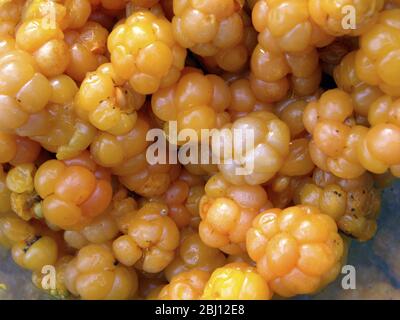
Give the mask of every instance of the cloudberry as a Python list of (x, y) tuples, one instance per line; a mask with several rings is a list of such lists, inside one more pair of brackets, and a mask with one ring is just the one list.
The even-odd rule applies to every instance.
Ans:
[(356, 54), (355, 68), (358, 77), (363, 81), (371, 85), (379, 86), (382, 91), (389, 95), (396, 96), (400, 96), (400, 65), (399, 61), (400, 53), (400, 38), (399, 33), (400, 9), (393, 9), (384, 11), (380, 13), (377, 23), (360, 37), (360, 48)]
[(108, 30), (96, 22), (88, 21), (83, 27), (77, 30), (67, 30), (65, 33), (65, 39), (69, 47), (70, 60), (65, 72), (75, 80), (79, 82), (83, 81), (87, 73), (95, 71), (101, 64), (106, 62), (109, 60), (106, 56), (107, 46)]
[[(138, 158), (142, 158), (149, 144), (146, 140), (146, 136), (151, 126), (148, 120), (141, 115), (139, 115), (132, 129), (123, 134), (114, 135), (110, 133), (99, 131), (94, 138), (90, 147), (90, 151), (95, 161), (101, 166), (115, 169), (115, 174), (120, 175), (125, 175), (129, 173), (127, 170), (130, 162), (135, 162), (133, 159), (137, 159), (136, 164), (140, 163)], [(137, 169), (134, 165), (131, 169)]]
[(212, 0), (202, 1), (202, 2), (187, 0), (182, 1), (178, 0), (174, 0), (173, 3), (174, 16), (172, 20), (174, 36), (182, 46), (188, 48), (197, 55), (213, 60), (222, 69), (233, 72), (241, 69), (245, 66), (252, 49), (246, 46), (252, 46), (252, 37), (254, 40), (254, 32), (246, 14), (242, 9), (243, 5), (243, 1), (237, 0), (225, 0), (216, 2)]
[(294, 91), (300, 95), (308, 95), (313, 93), (318, 89), (321, 78), (321, 70), (319, 66), (319, 58), (316, 48), (326, 46), (334, 39), (321, 30), (311, 19), (307, 0), (295, 1), (289, 1), (283, 0), (279, 1), (261, 0), (256, 3), (252, 11), (252, 19), (255, 29), (259, 32), (257, 45), (251, 59), (251, 71), (253, 75), (254, 81), (265, 83), (265, 86), (274, 86), (280, 88), (281, 94), (276, 101), (281, 100), (289, 89), (288, 76), (292, 74), (290, 81)]
[[(166, 131), (172, 130), (168, 126), (168, 122), (172, 121), (176, 121), (178, 134), (185, 129), (191, 129), (196, 131), (199, 140), (201, 129), (212, 129), (220, 126), (226, 123), (226, 116), (225, 111), (230, 104), (231, 98), (229, 88), (222, 78), (211, 74), (207, 75), (203, 75), (201, 71), (196, 70), (188, 70), (174, 85), (162, 89), (156, 92), (152, 97), (152, 109), (155, 115), (163, 121), (166, 121)], [(183, 143), (187, 141), (171, 142), (174, 143)]]
[(266, 185), (266, 189), (268, 193), (269, 198), (272, 203), (274, 207), (284, 209), (292, 204), (296, 203), (298, 195), (298, 191), (306, 182), (310, 182), (311, 178), (308, 176), (287, 176), (278, 174)]
[(361, 164), (368, 170), (374, 173), (381, 174), (390, 169), (394, 176), (400, 177), (400, 123), (399, 119), (400, 111), (400, 99), (396, 100), (389, 96), (382, 96), (373, 103), (370, 107), (368, 115), (368, 119), (371, 125), (371, 128), (363, 130), (361, 140), (358, 146), (358, 156)]
[[(0, 102), (2, 106), (0, 113), (0, 125), (3, 131), (11, 131), (20, 127), (26, 123), (30, 115), (39, 112), (45, 108), (51, 96), (52, 90), (48, 79), (39, 71), (35, 62), (31, 56), (25, 52), (20, 50), (10, 51), (0, 55)], [(41, 93), (39, 96), (37, 92)]]
[(64, 272), (64, 281), (67, 288), (73, 295), (78, 296), (85, 300), (120, 300), (132, 298), (136, 294), (138, 287), (138, 278), (134, 269), (129, 269), (123, 266), (117, 264), (111, 249), (107, 245), (89, 244), (81, 249), (73, 259), (67, 265)]
[(92, 219), (105, 211), (111, 202), (112, 196), (112, 190), (109, 173), (97, 167), (87, 151), (76, 158), (63, 161), (55, 160), (50, 160), (41, 165), (35, 175), (34, 182), (35, 188), (39, 196), (43, 199), (42, 206), (43, 214), (46, 220), (52, 224), (64, 229), (71, 230), (78, 229), (89, 223)]
[(290, 130), (290, 134), (292, 139), (298, 138), (302, 138), (305, 136), (306, 130), (304, 126), (302, 118), (303, 118), (304, 111), (308, 103), (318, 100), (322, 94), (322, 90), (319, 90), (309, 96), (300, 97), (292, 94), (292, 95), (282, 100), (274, 105), (273, 112), (283, 121), (287, 124)]
[(200, 201), (200, 216), (202, 220), (199, 227), (199, 234), (202, 241), (207, 245), (214, 248), (218, 248), (224, 252), (230, 254), (235, 254), (240, 253), (245, 250), (245, 238), (247, 230), (249, 229), (254, 218), (258, 213), (267, 208), (271, 207), (267, 194), (261, 186), (244, 184), (240, 185), (234, 185), (230, 183), (224, 178), (222, 174), (217, 174), (210, 178), (206, 185), (205, 189), (206, 193)]
[(199, 211), (198, 207), (201, 198), (204, 194), (204, 180), (199, 176), (192, 175), (187, 170), (182, 170), (178, 179), (171, 183), (164, 195), (162, 201), (165, 201), (169, 208), (169, 215), (175, 222), (179, 228), (183, 228), (189, 225), (196, 225), (199, 218)]
[(171, 24), (165, 17), (158, 17), (149, 11), (139, 11), (132, 14), (125, 22), (118, 25), (111, 33), (108, 39), (108, 48), (111, 54), (111, 61), (115, 69), (116, 74), (123, 79), (128, 80), (133, 89), (140, 94), (151, 94), (162, 88), (173, 85), (179, 78), (180, 73), (184, 66), (186, 55), (186, 51), (175, 41)]
[(134, 128), (138, 116), (136, 111), (140, 109), (145, 101), (145, 97), (131, 89), (121, 78), (116, 75), (115, 70), (112, 64), (107, 63), (102, 65), (94, 72), (87, 74), (81, 85), (78, 93), (75, 99), (75, 107), (78, 114), (81, 118), (88, 121), (98, 129), (114, 135), (123, 135), (128, 133)]
[(362, 133), (366, 128), (361, 126), (354, 125), (352, 118), (354, 109), (351, 97), (345, 92), (339, 89), (334, 89), (325, 92), (318, 101), (310, 102), (303, 113), (303, 122), (308, 132), (312, 134), (312, 140), (309, 145), (309, 149), (312, 160), (316, 166), (325, 171), (329, 171), (339, 177), (346, 179), (357, 178), (366, 171), (359, 161), (357, 154), (357, 147), (361, 139)]
[(127, 234), (119, 237), (112, 243), (113, 251), (117, 259), (123, 264), (129, 266), (135, 265), (138, 269), (151, 273), (156, 273), (162, 271), (174, 259), (175, 251), (179, 244), (179, 231), (173, 220), (167, 216), (168, 208), (164, 205), (157, 203), (148, 203), (138, 210), (132, 217), (130, 221)]
[(333, 74), (338, 87), (350, 94), (353, 101), (355, 113), (364, 117), (368, 116), (369, 107), (375, 100), (383, 95), (382, 90), (377, 86), (371, 85), (359, 79), (356, 70), (356, 52), (354, 51), (345, 56), (334, 70)]
[(146, 158), (146, 151), (129, 159), (117, 168), (113, 168), (112, 173), (118, 176), (120, 182), (128, 189), (142, 196), (147, 197), (161, 196), (163, 194), (167, 191), (171, 183), (179, 176), (180, 166), (176, 164), (169, 164), (167, 159), (167, 164), (162, 164), (158, 163), (154, 164), (149, 164)]
[(373, 186), (374, 182), (372, 174), (366, 173), (356, 179), (340, 179), (329, 173), (316, 169), (313, 175), (313, 181), (305, 183), (302, 187), (298, 189), (298, 204), (312, 205), (319, 208), (322, 212), (332, 217), (337, 223), (339, 229), (345, 233), (362, 241), (371, 239), (375, 234), (377, 227), (377, 218), (380, 211), (380, 191)]
[(119, 235), (119, 229), (117, 223), (114, 218), (109, 214), (103, 214), (99, 216), (94, 218), (88, 225), (84, 226), (81, 230), (77, 231), (64, 231), (64, 239), (67, 244), (73, 248), (80, 249), (86, 245), (90, 243), (98, 244), (105, 243), (114, 239)]
[(64, 31), (68, 28), (74, 29), (82, 27), (86, 22), (91, 12), (90, 0), (68, 0), (58, 1), (36, 0), (30, 0), (25, 3), (24, 9), (22, 15), (22, 22), (18, 27), (16, 34), (16, 41), (19, 48), (30, 53), (36, 62), (40, 70), (45, 76), (50, 77), (59, 75), (65, 72), (70, 61), (69, 47), (64, 38)]
[(288, 127), (285, 123), (272, 113), (267, 111), (256, 111), (236, 120), (232, 124), (228, 124), (218, 131), (220, 133), (217, 139), (212, 138), (212, 151), (214, 156), (220, 160), (219, 169), (227, 180), (237, 185), (244, 184), (249, 184), (254, 185), (266, 182), (270, 179), (281, 169), (285, 159), (289, 153), (290, 132)]
[(188, 271), (179, 273), (172, 278), (169, 284), (163, 287), (159, 294), (158, 298), (162, 300), (198, 300), (202, 297), (205, 285), (210, 277), (210, 273), (208, 272), (196, 269)]
[(191, 229), (184, 229), (181, 233), (181, 238), (179, 247), (177, 249), (177, 254), (173, 261), (169, 264), (165, 270), (165, 275), (168, 280), (170, 280), (175, 276), (185, 271), (196, 269), (206, 271), (211, 273), (217, 268), (223, 266), (225, 263), (225, 256), (220, 250), (207, 246), (201, 239), (198, 233)]
[(270, 300), (272, 293), (267, 283), (254, 268), (244, 263), (231, 263), (215, 270), (211, 276), (205, 287), (202, 299), (209, 300), (216, 300), (220, 299), (225, 300)]
[(270, 209), (257, 216), (253, 221), (253, 225), (247, 233), (246, 247), (250, 256), (257, 264), (257, 270), (267, 282), (272, 291), (283, 297), (288, 297), (300, 294), (311, 294), (335, 279), (341, 268), (341, 259), (343, 255), (343, 241), (338, 233), (335, 221), (329, 216), (320, 212), (318, 208), (310, 206), (296, 206), (283, 209)]
[(256, 90), (253, 90), (251, 83), (249, 79), (240, 77), (241, 78), (234, 80), (230, 85), (231, 97), (231, 103), (229, 104), (228, 111), (231, 116), (231, 119), (234, 120), (245, 116), (252, 112), (257, 111), (273, 111), (273, 105), (268, 102), (260, 100), (256, 94)]
[(20, 21), (23, 7), (25, 0), (14, 0), (12, 1), (3, 1), (0, 5), (0, 34), (7, 34), (13, 36), (15, 32), (15, 28)]
[[(345, 36), (343, 35), (357, 36), (369, 30), (377, 21), (379, 12), (384, 6), (384, 0), (339, 0), (334, 3), (329, 0), (309, 0), (308, 3), (310, 14), (315, 23), (317, 23), (323, 30), (332, 35), (337, 36)], [(348, 14), (355, 14), (354, 18), (350, 18)]]
[[(243, 28), (241, 40), (235, 47), (229, 48), (216, 48), (216, 53), (210, 56), (208, 55), (213, 53), (213, 48), (208, 45), (210, 44), (203, 44), (197, 45), (191, 50), (195, 53), (198, 49), (199, 59), (204, 66), (206, 70), (212, 73), (220, 73), (225, 71), (230, 72), (240, 72), (246, 70), (251, 56), (254, 49), (257, 44), (257, 33), (252, 24), (251, 19), (244, 10), (240, 10), (239, 13), (242, 20)], [(228, 38), (225, 34), (224, 38)], [(227, 30), (230, 27), (226, 26)], [(215, 43), (211, 44), (215, 46)], [(203, 53), (203, 47), (205, 50)]]
[(61, 160), (77, 156), (91, 144), (97, 132), (96, 128), (87, 121), (81, 119), (75, 114), (73, 100), (79, 89), (73, 79), (65, 75), (61, 75), (49, 79), (51, 88), (51, 96), (46, 108), (37, 113), (30, 115), (26, 123), (16, 130), (19, 135), (29, 137), (38, 142), (47, 150), (51, 152), (56, 153), (56, 157)]
[(9, 212), (5, 215), (2, 211), (2, 215), (0, 217), (0, 243), (3, 247), (10, 248), (16, 244), (24, 241), (28, 241), (28, 239), (32, 239), (35, 235), (35, 228), (30, 224), (20, 218), (16, 215)]
[(56, 263), (58, 254), (58, 249), (56, 241), (52, 238), (48, 236), (35, 236), (19, 242), (14, 245), (11, 250), (13, 259), (18, 265), (25, 269), (41, 272), (43, 267), (47, 265), (53, 265)]

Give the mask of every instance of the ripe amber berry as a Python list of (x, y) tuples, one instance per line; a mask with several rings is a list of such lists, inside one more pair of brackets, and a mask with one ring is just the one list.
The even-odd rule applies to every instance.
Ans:
[(383, 95), (382, 90), (377, 86), (371, 85), (363, 81), (357, 76), (356, 67), (356, 52), (354, 51), (345, 56), (341, 61), (339, 65), (335, 68), (333, 73), (335, 81), (339, 88), (350, 94), (353, 101), (355, 113), (364, 117), (368, 116), (369, 107), (375, 100)]
[(309, 140), (304, 138), (296, 139), (291, 141), (289, 145), (289, 153), (282, 167), (279, 171), (280, 175), (293, 176), (304, 176), (310, 174), (314, 168), (314, 164), (311, 158), (309, 151)]
[[(200, 135), (201, 129), (212, 129), (218, 127), (226, 123), (222, 120), (226, 118), (225, 111), (230, 104), (231, 98), (228, 86), (223, 79), (215, 75), (203, 75), (201, 71), (196, 69), (188, 70), (174, 85), (158, 90), (152, 97), (152, 109), (155, 115), (163, 121), (176, 121), (178, 134), (181, 130), (188, 129), (195, 130), (200, 140)], [(187, 141), (171, 141), (172, 143), (181, 144)], [(168, 131), (173, 129), (167, 128)]]
[(312, 95), (301, 97), (294, 95), (286, 98), (275, 104), (273, 112), (277, 114), (279, 118), (287, 124), (290, 130), (291, 137), (292, 139), (299, 138), (303, 138), (306, 134), (306, 130), (303, 121), (303, 117), (304, 111), (309, 102), (316, 101), (321, 95), (323, 90), (319, 90)]
[(1, 246), (8, 248), (12, 247), (16, 244), (31, 239), (35, 236), (35, 230), (33, 226), (9, 211), (7, 212), (1, 212), (2, 214), (0, 218), (0, 242)]
[(361, 164), (368, 170), (377, 174), (384, 174), (389, 168), (394, 176), (399, 177), (400, 157), (400, 123), (399, 119), (400, 111), (400, 99), (395, 100), (389, 96), (382, 96), (373, 103), (370, 107), (368, 115), (368, 119), (372, 128), (366, 129), (362, 132), (362, 137), (358, 147), (358, 156)]
[(198, 233), (191, 229), (185, 229), (181, 231), (181, 237), (180, 244), (177, 250), (177, 253), (174, 259), (167, 267), (164, 272), (167, 280), (171, 281), (172, 278), (185, 271), (196, 269), (212, 273), (215, 269), (224, 265), (226, 260), (224, 254), (218, 249), (207, 246), (201, 239)]
[[(379, 11), (383, 8), (385, 1), (383, 0), (363, 0), (359, 1), (355, 0), (341, 0), (333, 2), (329, 0), (310, 0), (308, 4), (311, 17), (325, 32), (335, 36), (345, 36), (343, 35), (358, 36), (364, 33), (376, 23)], [(352, 15), (353, 18), (349, 19), (349, 11)]]
[(267, 111), (256, 111), (227, 125), (218, 131), (220, 134), (218, 139), (212, 139), (212, 153), (220, 160), (219, 169), (227, 180), (231, 183), (238, 185), (243, 184), (250, 184), (252, 185), (261, 184), (271, 179), (281, 168), (285, 159), (289, 153), (290, 132), (288, 127), (285, 123), (272, 113)]
[(134, 214), (129, 222), (128, 233), (116, 239), (113, 243), (113, 251), (117, 259), (123, 264), (129, 266), (135, 265), (138, 268), (146, 272), (153, 273), (157, 273), (163, 270), (173, 259), (175, 254), (174, 252), (179, 243), (179, 231), (173, 220), (167, 216), (168, 207), (159, 203), (147, 203)]
[(6, 163), (8, 162), (13, 165), (17, 165), (27, 163), (32, 163), (38, 158), (41, 148), (39, 144), (27, 138), (17, 136), (12, 134), (8, 134), (4, 132), (0, 132), (0, 163)]
[(202, 241), (207, 245), (214, 248), (218, 248), (224, 252), (230, 254), (237, 254), (245, 251), (245, 238), (247, 230), (250, 228), (252, 221), (257, 214), (263, 210), (270, 207), (267, 195), (264, 189), (258, 185), (234, 185), (228, 182), (220, 173), (210, 178), (205, 187), (206, 195), (200, 200), (200, 216), (202, 220), (199, 227), (199, 234)]
[(57, 160), (49, 160), (40, 166), (35, 176), (35, 188), (40, 197), (43, 199), (43, 214), (47, 221), (63, 229), (74, 229), (88, 224), (92, 219), (105, 211), (110, 203), (112, 198), (112, 190), (108, 175), (95, 177), (100, 172), (87, 152), (78, 157), (64, 162)]
[(319, 57), (315, 47), (324, 47), (334, 40), (319, 28), (311, 19), (307, 0), (295, 1), (281, 1), (261, 0), (256, 3), (252, 11), (252, 18), (255, 29), (259, 32), (258, 42), (251, 59), (251, 71), (254, 78), (271, 86), (281, 87), (282, 91), (288, 90), (287, 75), (293, 74), (291, 81), (294, 91), (300, 95), (309, 95), (315, 92), (318, 88), (321, 77), (321, 71), (319, 67)]
[(35, 60), (40, 70), (45, 76), (50, 77), (63, 74), (67, 68), (70, 61), (70, 55), (69, 48), (64, 38), (64, 30), (68, 28), (77, 29), (83, 26), (86, 22), (91, 12), (91, 5), (89, 0), (66, 0), (55, 2), (56, 1), (39, 0), (37, 1), (27, 1), (24, 7), (22, 18), (22, 22), (18, 27), (16, 34), (16, 41), (19, 48), (30, 53)]
[[(33, 1), (27, 1), (23, 10), (22, 19), (26, 21), (37, 18), (44, 19), (44, 28), (54, 28), (54, 23), (63, 30), (68, 28), (77, 29), (83, 26), (86, 22), (90, 14), (91, 8), (91, 2), (96, 0), (62, 0), (58, 1), (37, 0)], [(55, 16), (49, 16), (49, 14), (53, 14)]]
[(271, 299), (272, 293), (268, 286), (267, 282), (257, 273), (256, 269), (245, 263), (231, 263), (215, 270), (211, 276), (205, 287), (202, 299), (209, 300), (267, 300)]
[(284, 209), (292, 204), (297, 202), (298, 190), (306, 183), (311, 181), (311, 178), (308, 176), (292, 176), (292, 177), (281, 175), (277, 175), (267, 184), (266, 189), (268, 193), (269, 198), (275, 208), (279, 208)]
[(366, 171), (359, 161), (357, 154), (357, 148), (363, 132), (367, 128), (355, 125), (352, 119), (354, 109), (351, 97), (345, 92), (339, 89), (334, 89), (325, 92), (318, 101), (309, 103), (304, 112), (303, 117), (303, 122), (307, 131), (312, 134), (313, 138), (309, 145), (309, 149), (311, 157), (316, 166), (325, 171), (331, 172), (337, 176), (346, 179), (350, 179), (359, 177)]
[(114, 168), (117, 175), (124, 175), (128, 174), (126, 170), (129, 166), (129, 162), (136, 162), (132, 159), (140, 157), (139, 155), (145, 151), (149, 143), (146, 139), (146, 135), (150, 127), (149, 121), (140, 114), (131, 130), (125, 134), (119, 135), (114, 135), (104, 132), (98, 132), (90, 146), (90, 152), (97, 163), (104, 167)]
[(380, 191), (374, 187), (374, 180), (371, 174), (366, 173), (356, 179), (340, 179), (329, 173), (316, 169), (313, 175), (313, 181), (308, 182), (298, 189), (297, 204), (312, 205), (319, 208), (322, 212), (332, 217), (337, 223), (340, 230), (349, 235), (359, 240), (364, 241), (371, 239), (374, 235), (377, 229), (377, 220), (380, 210)]
[(400, 65), (399, 61), (400, 53), (400, 40), (399, 33), (400, 9), (382, 11), (379, 15), (378, 22), (360, 37), (360, 48), (356, 54), (355, 66), (357, 75), (361, 80), (371, 85), (378, 86), (384, 92), (389, 95), (395, 96), (399, 96), (400, 80)]
[(77, 30), (67, 30), (65, 33), (65, 38), (69, 47), (70, 59), (69, 63), (65, 72), (75, 80), (79, 82), (83, 81), (87, 73), (95, 71), (101, 64), (109, 60), (106, 56), (107, 46), (108, 30), (96, 22), (88, 21), (83, 27)]
[(17, 264), (23, 268), (28, 269), (34, 271), (41, 271), (43, 266), (48, 265), (53, 265), (57, 262), (58, 250), (56, 241), (50, 237), (46, 236), (34, 236), (23, 241), (17, 242), (12, 248), (12, 255), (13, 259)]
[[(166, 162), (165, 164), (159, 163), (153, 164), (149, 164), (146, 149), (144, 151), (128, 159), (117, 166), (112, 168), (112, 173), (118, 176), (119, 180), (127, 189), (145, 197), (154, 197), (163, 195), (167, 191), (170, 184), (172, 182), (179, 176), (180, 170), (180, 166), (177, 164), (169, 164), (168, 151), (165, 156)], [(136, 143), (135, 139), (128, 143)], [(148, 144), (145, 140), (144, 144)], [(142, 144), (136, 144), (140, 146)], [(160, 153), (159, 156), (163, 156)]]
[(130, 219), (136, 212), (138, 208), (138, 203), (134, 198), (130, 196), (128, 190), (120, 186), (115, 189), (111, 205), (109, 207), (105, 212), (111, 216), (112, 216), (118, 227), (119, 231), (125, 234), (128, 232)]
[(252, 112), (257, 111), (273, 111), (273, 105), (267, 101), (262, 100), (256, 95), (257, 91), (252, 88), (250, 80), (245, 78), (240, 78), (235, 80), (230, 84), (230, 88), (232, 99), (228, 109), (229, 114), (231, 115), (231, 119), (234, 120), (245, 116)]
[(270, 47), (275, 46), (275, 48), (284, 52), (301, 52), (310, 47), (322, 47), (327, 45), (335, 39), (325, 33), (313, 20), (310, 14), (310, 10), (308, 0), (289, 1), (285, 0), (276, 1), (270, 0), (262, 0), (256, 3), (252, 12), (253, 23), (257, 31), (261, 33), (259, 37), (259, 43), (261, 39), (266, 40), (269, 38), (272, 42), (268, 43)]
[(169, 215), (175, 222), (180, 229), (190, 225), (196, 225), (199, 218), (199, 213), (198, 206), (201, 198), (204, 194), (204, 180), (199, 176), (194, 175), (183, 169), (178, 179), (172, 182), (163, 196), (161, 201), (165, 201), (169, 208)]
[[(2, 106), (0, 113), (0, 126), (3, 130), (10, 131), (14, 130), (22, 126), (28, 121), (29, 115), (39, 112), (46, 106), (51, 96), (51, 87), (48, 80), (38, 69), (32, 57), (24, 51), (17, 50), (6, 52), (0, 56), (0, 81), (1, 85), (0, 92), (0, 102)], [(37, 92), (41, 93), (39, 96)]]
[[(254, 49), (257, 44), (257, 33), (254, 28), (251, 21), (251, 18), (243, 9), (238, 12), (241, 18), (243, 31), (241, 31), (242, 35), (240, 42), (234, 47), (221, 48), (216, 46), (220, 45), (221, 39), (214, 41), (211, 45), (207, 44), (198, 44), (190, 50), (200, 55), (199, 58), (206, 70), (212, 73), (218, 73), (226, 71), (229, 72), (240, 72), (246, 70), (249, 60)], [(231, 32), (235, 32), (233, 29), (238, 27), (239, 20), (232, 19), (236, 24), (233, 23), (227, 24), (221, 28), (225, 29), (224, 32), (224, 39), (229, 40), (230, 37), (237, 37), (237, 35), (229, 34)]]
[(73, 79), (65, 75), (61, 75), (50, 79), (50, 83), (52, 87), (52, 96), (46, 109), (42, 112), (31, 116), (26, 124), (17, 130), (18, 134), (28, 136), (38, 142), (47, 150), (56, 154), (57, 159), (62, 160), (76, 157), (90, 145), (94, 139), (97, 129), (87, 121), (80, 119), (75, 113), (73, 101), (75, 96), (78, 91), (78, 88)]
[(151, 94), (155, 92), (160, 88), (171, 86), (179, 79), (180, 73), (184, 66), (186, 55), (186, 50), (181, 47), (175, 40), (173, 35), (171, 23), (165, 17), (158, 17), (149, 11), (139, 11), (134, 13), (112, 31), (108, 39), (108, 48), (111, 54), (111, 61), (115, 69), (116, 74), (123, 79), (128, 80), (133, 89), (141, 94)]
[(270, 209), (257, 216), (253, 221), (253, 226), (248, 230), (246, 245), (249, 255), (257, 264), (257, 270), (268, 283), (272, 291), (283, 297), (288, 297), (300, 294), (310, 294), (317, 291), (335, 278), (340, 271), (341, 263), (340, 261), (343, 255), (343, 241), (338, 233), (335, 221), (329, 216), (320, 212), (318, 208), (307, 206), (297, 206), (284, 209)]
[(88, 225), (84, 226), (81, 230), (77, 231), (64, 231), (64, 239), (67, 244), (71, 247), (76, 249), (80, 249), (86, 245), (90, 243), (99, 244), (105, 243), (112, 240), (116, 238), (119, 233), (118, 225), (114, 218), (109, 214), (103, 214), (94, 218)]
[(85, 300), (125, 300), (133, 297), (138, 289), (138, 280), (137, 275), (134, 269), (129, 269), (115, 263), (115, 259), (110, 248), (105, 245), (91, 244), (80, 249), (75, 258), (69, 262), (65, 270), (64, 279), (66, 287), (73, 295), (78, 296)]
[(254, 33), (246, 13), (242, 10), (243, 2), (235, 0), (227, 0), (216, 2), (212, 0), (199, 2), (187, 0), (182, 1), (174, 0), (173, 2), (174, 16), (172, 20), (174, 35), (178, 42), (184, 47), (188, 48), (193, 52), (198, 55), (214, 62), (221, 68), (227, 71), (233, 72), (241, 70), (245, 65), (252, 48), (247, 48), (249, 38)]
[(75, 108), (79, 116), (83, 119), (88, 121), (94, 126), (100, 130), (115, 135), (125, 135), (133, 129), (137, 120), (137, 111), (141, 108), (145, 101), (145, 97), (131, 89), (121, 78), (116, 75), (113, 65), (108, 63), (102, 65), (94, 72), (88, 73), (81, 85), (78, 93), (75, 99)]
[(196, 269), (188, 271), (179, 273), (171, 279), (169, 284), (163, 287), (158, 296), (158, 299), (163, 300), (198, 300), (202, 297), (205, 285), (210, 277), (210, 273), (208, 272)]

